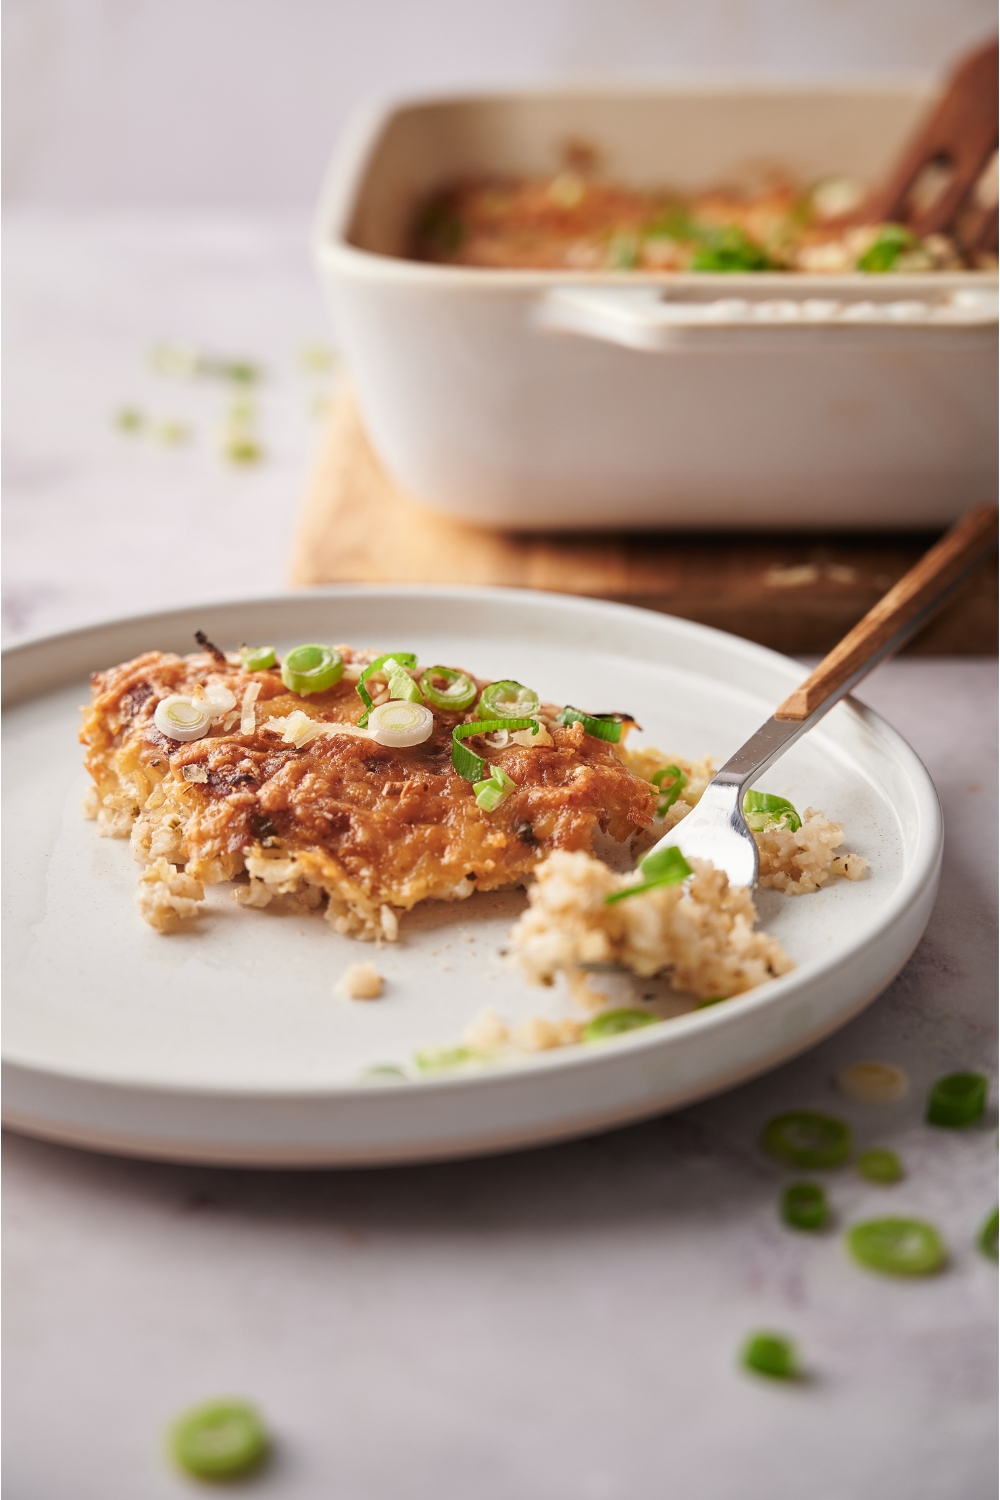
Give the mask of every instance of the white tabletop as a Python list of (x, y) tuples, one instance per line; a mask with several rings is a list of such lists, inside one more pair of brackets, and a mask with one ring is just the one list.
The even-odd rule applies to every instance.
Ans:
[[(398, 1500), (615, 1500), (646, 1495), (711, 1500), (982, 1500), (995, 1493), (994, 1268), (972, 1243), (996, 1198), (996, 1111), (969, 1131), (937, 1131), (921, 1123), (928, 1084), (947, 1070), (994, 1067), (995, 664), (981, 659), (908, 658), (879, 669), (860, 693), (908, 738), (927, 763), (944, 802), (947, 842), (941, 895), (922, 945), (893, 985), (863, 1016), (802, 1059), (723, 1097), (649, 1123), (561, 1147), (454, 1165), (366, 1172), (262, 1173), (147, 1165), (6, 1137), (6, 1481), (15, 1500), (131, 1500), (192, 1492), (160, 1459), (160, 1430), (177, 1409), (214, 1393), (241, 1393), (261, 1404), (277, 1440), (275, 1461), (249, 1490), (274, 1497)], [(7, 216), (6, 625), (8, 639), (176, 602), (280, 589), (294, 511), (315, 437), (314, 400), (328, 378), (298, 368), (297, 349), (328, 338), (297, 220), (55, 218)], [(908, 1177), (893, 1189), (866, 1185), (847, 1168), (828, 1180), (838, 1229), (812, 1237), (782, 1228), (775, 1207), (785, 1175), (755, 1147), (761, 1124), (781, 1107), (823, 1108), (851, 1120), (860, 1142), (896, 1148)], [(268, 371), (258, 397), (266, 461), (243, 472), (216, 458), (214, 433), (229, 396), (213, 381), (173, 382), (145, 368), (147, 350), (163, 339), (190, 341), (209, 353), (257, 358)], [(950, 1247), (950, 1266), (937, 1278), (909, 1283), (880, 1278), (848, 1263), (839, 1231), (855, 1219), (894, 1211), (935, 1221)], [(833, 1091), (833, 1071), (859, 1058), (897, 1062), (913, 1079), (909, 1098), (893, 1108), (851, 1105)], [(745, 1334), (764, 1327), (796, 1339), (810, 1378), (789, 1388), (740, 1373), (734, 1357)], [(116, 431), (110, 417), (123, 404), (193, 424), (192, 443), (174, 449)]]

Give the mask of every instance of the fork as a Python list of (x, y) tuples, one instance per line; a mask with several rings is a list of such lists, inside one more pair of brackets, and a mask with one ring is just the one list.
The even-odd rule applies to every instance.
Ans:
[(754, 887), (758, 876), (758, 847), (742, 813), (744, 792), (793, 744), (810, 729), (876, 665), (894, 653), (938, 611), (996, 542), (997, 508), (981, 506), (962, 517), (826, 656), (810, 675), (714, 776), (696, 806), (640, 860), (639, 871), (655, 879), (661, 851), (676, 846), (685, 857), (707, 860), (727, 874), (731, 884)]

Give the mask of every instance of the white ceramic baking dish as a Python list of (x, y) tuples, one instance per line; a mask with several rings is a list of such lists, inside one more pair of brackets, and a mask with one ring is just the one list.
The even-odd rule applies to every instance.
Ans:
[(913, 527), (938, 525), (996, 492), (996, 279), (987, 273), (819, 277), (783, 273), (747, 275), (501, 271), (419, 264), (401, 257), (413, 208), (428, 190), (468, 173), (552, 173), (571, 139), (593, 145), (607, 174), (630, 183), (694, 190), (720, 182), (747, 182), (775, 165), (807, 182), (836, 171), (875, 181), (899, 149), (928, 101), (927, 88), (914, 83), (874, 87), (660, 89), (512, 93), (399, 104), (359, 116), (339, 147), (323, 193), (314, 233), (315, 258), (371, 438), (386, 467), (406, 490), (431, 507), (471, 521), (508, 527)]

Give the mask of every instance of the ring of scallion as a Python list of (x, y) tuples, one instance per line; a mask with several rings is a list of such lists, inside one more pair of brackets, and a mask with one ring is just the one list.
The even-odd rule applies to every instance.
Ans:
[(983, 1114), (987, 1098), (988, 1080), (985, 1075), (971, 1072), (959, 1072), (944, 1076), (934, 1084), (929, 1094), (926, 1115), (927, 1122), (937, 1126), (959, 1128), (975, 1123)]
[(567, 704), (557, 717), (557, 722), (567, 726), (579, 721), (582, 724), (585, 732), (593, 737), (612, 743), (617, 743), (621, 740), (622, 718), (617, 715), (597, 716), (588, 714)]
[(896, 1153), (885, 1148), (872, 1148), (860, 1153), (856, 1161), (857, 1170), (862, 1177), (871, 1182), (887, 1185), (900, 1181), (904, 1175), (903, 1167)]
[(773, 1379), (795, 1380), (799, 1373), (794, 1348), (790, 1341), (780, 1335), (772, 1333), (758, 1333), (748, 1338), (741, 1352), (741, 1361), (745, 1368)]
[(204, 699), (199, 701), (185, 695), (173, 694), (163, 699), (158, 703), (154, 712), (154, 725), (165, 737), (184, 743), (204, 737), (210, 726), (212, 714), (211, 709)]
[(669, 846), (664, 850), (653, 853), (639, 864), (639, 870), (646, 878), (640, 882), (605, 896), (605, 904), (614, 904), (631, 897), (655, 889), (679, 884), (693, 874), (693, 870), (677, 846)]
[(343, 660), (339, 652), (328, 646), (316, 644), (307, 644), (296, 647), (284, 656), (281, 667), (282, 682), (289, 690), (301, 696), (327, 691), (342, 678), (344, 667)]
[(789, 1185), (783, 1192), (780, 1205), (781, 1219), (789, 1226), (800, 1230), (814, 1232), (824, 1228), (830, 1215), (825, 1190), (819, 1183), (800, 1182)]
[(411, 652), (398, 651), (382, 654), (368, 665), (362, 673), (356, 686), (356, 690), (364, 705), (365, 710), (358, 722), (360, 728), (367, 727), (369, 713), (373, 707), (373, 700), (367, 688), (367, 682), (374, 675), (382, 671), (386, 663), (392, 660), (402, 669), (413, 670), (417, 664), (417, 655)]
[(179, 1466), (196, 1477), (213, 1480), (225, 1480), (249, 1473), (261, 1463), (268, 1449), (268, 1441), (261, 1419), (255, 1410), (245, 1403), (227, 1400), (207, 1403), (183, 1413), (171, 1426), (168, 1438), (171, 1453)]
[(473, 786), (477, 803), (485, 812), (494, 812), (517, 788), (517, 784), (504, 771), (499, 765), (491, 764), (490, 769), (491, 774), (489, 778), (475, 782)]
[(866, 1221), (855, 1225), (847, 1232), (847, 1245), (852, 1257), (865, 1267), (886, 1274), (904, 1276), (919, 1276), (931, 1274), (941, 1269), (946, 1259), (945, 1248), (936, 1228), (922, 1221), (904, 1218), (886, 1218)]
[(474, 681), (466, 672), (438, 665), (424, 669), (421, 675), (419, 686), (425, 701), (433, 707), (443, 711), (464, 712), (471, 707), (476, 698), (478, 690)]
[(792, 804), (785, 799), (774, 795), (750, 790), (745, 795), (743, 805), (744, 816), (751, 831), (760, 832), (770, 827), (783, 823), (790, 832), (796, 832), (802, 825), (801, 818)]
[(530, 717), (539, 711), (539, 698), (536, 692), (513, 680), (498, 680), (484, 689), (477, 707), (477, 715), (483, 719), (499, 719), (505, 721)]
[(634, 1008), (619, 1008), (604, 1012), (594, 1017), (584, 1026), (582, 1035), (584, 1042), (594, 1042), (654, 1023), (659, 1017)]
[(995, 1209), (983, 1225), (977, 1237), (977, 1245), (983, 1254), (996, 1261), (1000, 1252), (1000, 1210)]
[[(655, 815), (662, 818), (669, 809), (677, 800), (688, 783), (688, 779), (677, 765), (669, 765), (654, 773), (651, 779), (653, 785), (657, 787), (659, 793)], [(670, 777), (668, 786), (664, 789), (663, 781)]]
[(245, 670), (252, 672), (262, 671), (274, 666), (276, 662), (276, 655), (273, 647), (267, 646), (260, 647), (243, 647), (240, 652), (241, 663)]
[(516, 730), (529, 728), (537, 734), (539, 726), (536, 719), (519, 719), (475, 721), (455, 726), (452, 735), (452, 763), (455, 770), (465, 779), (474, 783), (483, 780), (486, 763), (484, 758), (476, 754), (462, 742), (472, 735), (495, 733), (502, 729)]
[(767, 1152), (795, 1166), (810, 1169), (835, 1167), (845, 1161), (851, 1152), (852, 1140), (850, 1128), (840, 1120), (810, 1111), (792, 1111), (774, 1118), (766, 1125), (760, 1142)]

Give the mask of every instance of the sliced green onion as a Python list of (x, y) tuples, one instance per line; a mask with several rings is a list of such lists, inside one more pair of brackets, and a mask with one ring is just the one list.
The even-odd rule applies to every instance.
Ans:
[(461, 742), (473, 735), (495, 733), (501, 730), (530, 729), (537, 734), (539, 726), (536, 719), (518, 719), (476, 721), (455, 726), (453, 733), (452, 763), (455, 770), (465, 779), (474, 783), (483, 780), (486, 761)]
[(368, 715), (374, 705), (366, 684), (370, 677), (382, 670), (386, 662), (393, 660), (399, 668), (415, 669), (417, 662), (417, 657), (414, 653), (397, 651), (377, 657), (362, 673), (357, 685), (356, 689), (365, 707), (365, 711), (358, 722), (361, 728), (367, 727)]
[(404, 700), (394, 700), (374, 708), (368, 716), (368, 728), (375, 741), (382, 745), (395, 748), (408, 748), (425, 742), (433, 734), (434, 720), (432, 712), (425, 705)]
[(365, 1069), (361, 1075), (362, 1080), (387, 1078), (393, 1080), (405, 1080), (408, 1076), (404, 1069), (394, 1064), (376, 1064)]
[(960, 1072), (945, 1076), (934, 1084), (929, 1095), (926, 1116), (928, 1123), (949, 1128), (964, 1127), (977, 1121), (983, 1114), (987, 1097), (988, 1081), (985, 1075), (969, 1072)]
[(768, 270), (771, 264), (763, 248), (748, 237), (738, 224), (730, 224), (706, 231), (701, 246), (692, 258), (689, 268), (694, 271), (729, 273)]
[(439, 665), (426, 668), (421, 675), (420, 689), (426, 702), (433, 707), (446, 711), (463, 712), (470, 708), (477, 696), (477, 687), (472, 678), (464, 672)]
[(716, 1005), (729, 999), (731, 997), (724, 995), (717, 995), (704, 998), (699, 1001), (694, 1009), (698, 1010)]
[(796, 1380), (799, 1372), (794, 1348), (789, 1340), (775, 1333), (757, 1333), (748, 1339), (741, 1352), (741, 1361), (745, 1368), (773, 1379)]
[(422, 1072), (443, 1071), (461, 1066), (477, 1060), (476, 1053), (465, 1047), (457, 1046), (455, 1047), (433, 1047), (422, 1049), (414, 1054), (414, 1064)]
[(876, 237), (870, 246), (859, 258), (856, 263), (856, 269), (871, 273), (884, 273), (892, 270), (901, 255), (916, 244), (916, 239), (912, 232), (903, 226), (891, 223), (887, 223), (880, 228)]
[(998, 1260), (998, 1238), (1000, 1238), (1000, 1211), (994, 1210), (982, 1227), (976, 1241), (978, 1247), (984, 1255), (994, 1260)]
[(557, 722), (567, 726), (577, 722), (583, 723), (584, 731), (592, 736), (613, 743), (618, 743), (621, 737), (622, 719), (618, 715), (594, 716), (567, 705), (557, 717)]
[(898, 1156), (889, 1149), (876, 1148), (864, 1151), (859, 1156), (856, 1163), (858, 1172), (868, 1181), (883, 1184), (892, 1184), (901, 1180), (905, 1174)]
[(790, 1184), (782, 1194), (780, 1209), (782, 1221), (791, 1227), (806, 1231), (819, 1231), (826, 1225), (829, 1215), (828, 1204), (824, 1188), (819, 1184), (801, 1182)]
[(516, 784), (504, 771), (500, 766), (491, 763), (490, 767), (491, 777), (474, 783), (477, 804), (486, 812), (494, 812), (516, 789)]
[[(656, 810), (656, 816), (663, 818), (667, 811), (677, 800), (688, 783), (688, 779), (677, 765), (670, 765), (656, 772), (650, 780), (658, 788), (659, 794)], [(668, 787), (664, 789), (662, 783), (668, 776), (670, 780)]]
[(595, 1017), (584, 1026), (581, 1038), (586, 1042), (597, 1041), (654, 1023), (659, 1018), (646, 1012), (633, 1008), (620, 1008), (607, 1011)]
[(418, 703), (422, 703), (422, 696), (419, 687), (410, 675), (394, 658), (389, 657), (382, 667), (386, 677), (390, 699)]
[(483, 690), (476, 711), (481, 719), (507, 719), (531, 717), (539, 711), (539, 697), (534, 691), (513, 680), (501, 680), (493, 683)]
[(668, 846), (665, 850), (653, 852), (639, 863), (638, 869), (646, 878), (642, 882), (629, 886), (606, 897), (605, 904), (612, 904), (653, 889), (672, 886), (678, 884), (693, 874), (693, 870), (677, 846)]
[(185, 695), (170, 695), (159, 702), (154, 712), (154, 724), (162, 735), (180, 742), (190, 742), (205, 736), (211, 723), (211, 707), (205, 700), (197, 701)]
[(852, 1227), (846, 1237), (849, 1251), (857, 1261), (868, 1268), (887, 1274), (905, 1276), (931, 1275), (945, 1264), (946, 1252), (937, 1230), (932, 1226), (919, 1220), (902, 1218), (886, 1218), (862, 1222)]
[(276, 655), (273, 647), (264, 646), (262, 647), (242, 647), (241, 652), (241, 663), (245, 670), (252, 672), (262, 671), (274, 666), (276, 662)]
[(307, 644), (295, 648), (284, 656), (281, 667), (281, 677), (284, 684), (289, 690), (299, 695), (306, 695), (326, 691), (337, 683), (343, 675), (344, 665), (340, 653), (325, 645)]
[(850, 1154), (852, 1142), (849, 1126), (834, 1118), (809, 1111), (793, 1111), (776, 1117), (766, 1125), (761, 1138), (762, 1147), (771, 1154), (795, 1166), (811, 1169), (832, 1167), (841, 1164)]
[(246, 1474), (257, 1467), (266, 1455), (268, 1442), (260, 1417), (252, 1407), (241, 1402), (226, 1400), (207, 1403), (186, 1411), (172, 1424), (169, 1434), (170, 1452), (179, 1466), (198, 1478), (224, 1480)]
[(790, 832), (796, 832), (802, 825), (802, 820), (793, 805), (785, 799), (774, 795), (752, 791), (748, 791), (744, 798), (743, 809), (747, 824), (756, 833), (783, 822)]
[(885, 1104), (897, 1102), (905, 1096), (909, 1088), (909, 1079), (903, 1070), (891, 1064), (875, 1062), (859, 1062), (840, 1069), (836, 1075), (836, 1084), (841, 1093), (855, 1102)]

